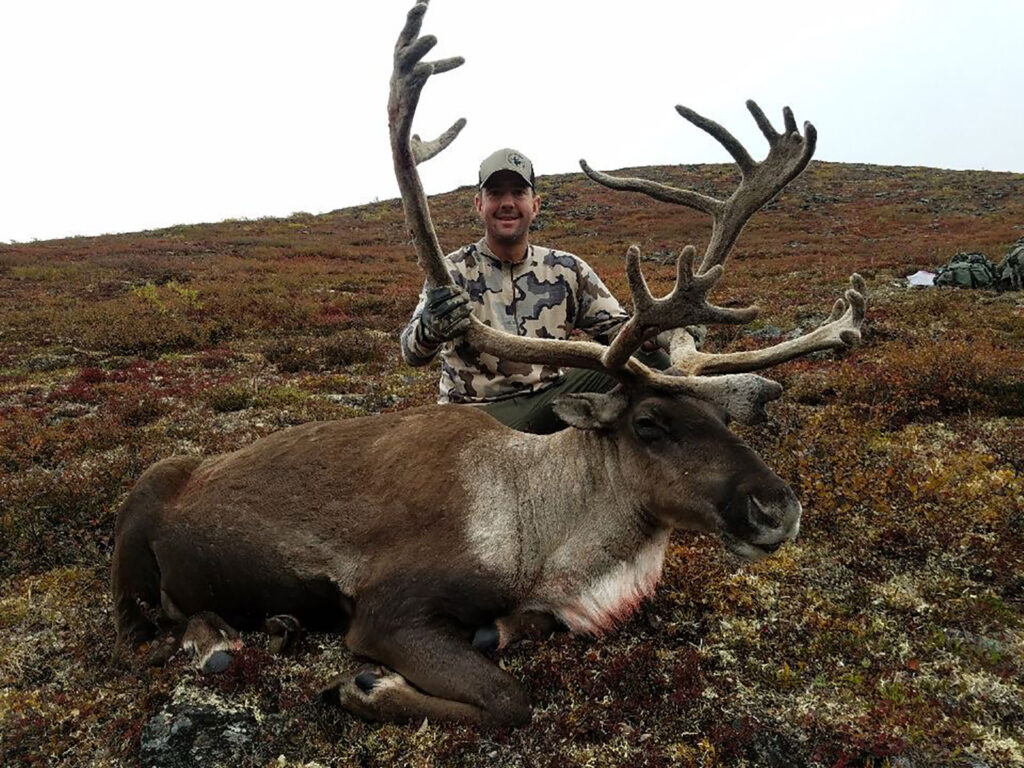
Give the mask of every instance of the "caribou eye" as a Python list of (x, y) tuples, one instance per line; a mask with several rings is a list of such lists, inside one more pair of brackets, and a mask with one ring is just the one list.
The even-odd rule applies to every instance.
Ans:
[(663, 438), (669, 433), (665, 426), (661, 421), (650, 416), (642, 416), (634, 419), (634, 430), (636, 434), (642, 441), (649, 442)]

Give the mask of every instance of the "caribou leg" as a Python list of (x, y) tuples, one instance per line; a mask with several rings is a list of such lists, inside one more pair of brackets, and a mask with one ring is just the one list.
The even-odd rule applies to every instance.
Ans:
[(181, 647), (193, 655), (197, 667), (202, 671), (208, 673), (223, 672), (233, 661), (233, 653), (243, 648), (239, 633), (216, 614), (210, 611), (204, 611), (191, 617), (186, 626), (181, 642)]
[(474, 724), (480, 724), (485, 721), (478, 707), (425, 694), (414, 687), (399, 674), (381, 667), (365, 669), (351, 678), (341, 677), (331, 683), (320, 695), (323, 700), (337, 704), (350, 713), (366, 720), (374, 721), (413, 722), (425, 719), (436, 722), (450, 721)]
[(224, 671), (233, 661), (233, 653), (241, 649), (242, 643), (239, 633), (214, 612), (203, 611), (177, 623), (168, 634), (152, 643), (145, 662), (152, 666), (163, 666), (181, 649), (186, 650), (194, 659), (197, 668), (206, 673), (216, 673)]
[(298, 618), (290, 614), (279, 614), (269, 618), (264, 622), (263, 629), (270, 637), (269, 650), (276, 655), (284, 655), (293, 649), (303, 634), (303, 628)]
[(528, 696), (520, 683), (488, 660), (468, 643), (465, 637), (454, 631), (438, 627), (412, 626), (382, 629), (363, 625), (358, 621), (346, 637), (347, 646), (357, 654), (369, 657), (385, 665), (390, 669), (365, 670), (348, 681), (338, 680), (324, 694), (344, 708), (365, 719), (384, 721), (417, 721), (425, 718), (436, 721), (452, 721), (497, 726), (515, 726), (529, 722), (531, 714)]
[[(197, 668), (206, 673), (216, 673), (224, 671), (233, 662), (233, 654), (243, 646), (238, 632), (213, 611), (203, 611), (177, 623), (163, 636), (153, 640), (149, 645), (145, 661), (150, 666), (163, 666), (182, 648), (194, 657)], [(267, 618), (262, 629), (270, 635), (269, 650), (276, 655), (283, 655), (291, 651), (303, 634), (303, 629), (298, 619), (290, 614), (280, 614)]]
[(485, 653), (505, 648), (523, 639), (545, 637), (555, 632), (566, 630), (565, 625), (551, 613), (532, 610), (524, 610), (495, 620), (492, 624), (482, 627), (475, 632), (472, 643), (473, 647)]

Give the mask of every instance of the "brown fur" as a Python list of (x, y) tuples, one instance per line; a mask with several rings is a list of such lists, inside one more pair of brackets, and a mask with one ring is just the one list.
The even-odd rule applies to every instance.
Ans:
[[(472, 648), (473, 635), (486, 626), (499, 627), (503, 646), (522, 632), (565, 624), (579, 631), (604, 631), (627, 614), (655, 586), (669, 528), (716, 529), (763, 553), (794, 534), (799, 507), (784, 484), (724, 426), (720, 411), (690, 398), (616, 394), (580, 397), (574, 417), (583, 426), (545, 437), (514, 432), (482, 412), (466, 406), (434, 406), (375, 417), (308, 424), (278, 432), (237, 451), (205, 459), (174, 457), (158, 463), (142, 476), (119, 513), (112, 577), (120, 647), (154, 634), (143, 607), (161, 607), (165, 618), (180, 623), (207, 612), (238, 629), (258, 628), (276, 614), (290, 614), (308, 628), (344, 632), (349, 647), (394, 669), (402, 677), (383, 675), (369, 693), (350, 683), (336, 697), (354, 712), (384, 719), (447, 712), (452, 719), (521, 723), (528, 713), (521, 687)], [(778, 506), (779, 524), (758, 522), (748, 511), (751, 494)]]

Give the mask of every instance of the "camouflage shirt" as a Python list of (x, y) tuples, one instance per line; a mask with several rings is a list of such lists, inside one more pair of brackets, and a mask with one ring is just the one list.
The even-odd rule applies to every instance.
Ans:
[[(494, 257), (482, 239), (446, 256), (450, 274), (456, 284), (468, 293), (473, 315), (485, 324), (520, 336), (566, 339), (577, 329), (604, 342), (629, 317), (592, 269), (580, 257), (530, 244), (525, 260), (515, 264), (504, 263)], [(474, 403), (489, 402), (543, 389), (561, 378), (563, 370), (555, 367), (500, 360), (489, 354), (479, 352), (460, 338), (436, 348), (418, 342), (415, 331), (426, 300), (425, 287), (410, 323), (401, 333), (401, 347), (404, 360), (411, 365), (426, 365), (440, 352), (442, 365), (439, 403)]]

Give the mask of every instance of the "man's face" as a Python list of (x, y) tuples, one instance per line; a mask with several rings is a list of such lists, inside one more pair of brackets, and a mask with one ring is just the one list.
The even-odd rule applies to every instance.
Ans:
[(483, 222), (488, 239), (496, 244), (507, 245), (526, 244), (529, 227), (539, 212), (540, 199), (522, 177), (512, 171), (499, 171), (491, 176), (476, 196), (474, 201), (477, 212)]

